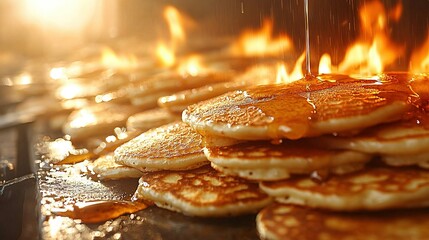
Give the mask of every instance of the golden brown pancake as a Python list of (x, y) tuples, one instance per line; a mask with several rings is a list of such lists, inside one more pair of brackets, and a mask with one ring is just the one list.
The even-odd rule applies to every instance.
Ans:
[(210, 217), (215, 216), (227, 216), (254, 213), (272, 201), (268, 196), (259, 189), (258, 185), (239, 178), (225, 175), (216, 171), (208, 166), (186, 171), (166, 171), (150, 173), (146, 173), (139, 179), (139, 186), (136, 192), (136, 198), (153, 201), (157, 206), (180, 212), (186, 215)]
[(112, 180), (128, 178), (138, 178), (142, 176), (142, 172), (137, 169), (115, 163), (113, 153), (106, 155), (102, 156), (97, 159), (91, 164), (93, 167), (93, 171), (97, 174), (100, 179), (105, 180)]
[(170, 92), (170, 93), (202, 86), (211, 83), (222, 82), (229, 81), (233, 74), (230, 73), (198, 75), (199, 76), (189, 76), (185, 77), (181, 75), (174, 73), (163, 73), (131, 84), (127, 87), (128, 91), (130, 97), (133, 98), (150, 95), (160, 92)]
[(428, 152), (429, 146), (429, 120), (422, 121), (412, 118), (414, 119), (395, 122), (393, 123), (380, 125), (366, 130), (358, 135), (349, 137), (329, 136), (324, 136), (314, 141), (322, 144), (326, 147), (340, 149), (347, 149), (370, 153), (386, 155), (410, 155)]
[(172, 113), (167, 110), (159, 108), (149, 110), (135, 114), (129, 117), (127, 121), (127, 129), (135, 129), (143, 132), (148, 130), (152, 128), (158, 127), (175, 121), (179, 121), (182, 117), (180, 115)]
[(81, 139), (86, 137), (113, 133), (113, 129), (116, 127), (120, 127), (124, 126), (129, 116), (139, 111), (139, 109), (135, 107), (124, 105), (119, 105), (107, 102), (93, 105), (75, 111), (70, 114), (63, 128), (63, 133), (70, 135), (74, 139)]
[(257, 217), (257, 229), (261, 239), (268, 240), (336, 240), (340, 239), (355, 240), (383, 240), (387, 239), (392, 240), (425, 240), (429, 235), (429, 209), (403, 210), (394, 210), (375, 212), (344, 213), (319, 210), (297, 206), (282, 204), (272, 204), (260, 211)]
[(116, 163), (136, 168), (142, 171), (157, 169), (160, 170), (180, 170), (196, 168), (209, 163), (203, 153), (202, 141), (202, 137), (196, 133), (186, 124), (182, 122), (176, 122), (156, 128), (145, 132), (116, 149), (114, 153)]
[(265, 64), (266, 65), (258, 65), (252, 67), (242, 74), (234, 77), (233, 81), (208, 84), (198, 88), (195, 88), (182, 91), (169, 96), (161, 97), (158, 101), (159, 106), (174, 112), (181, 112), (186, 109), (186, 107), (192, 104), (218, 96), (227, 92), (242, 89), (250, 86), (274, 83), (277, 66)]
[[(238, 175), (245, 178), (253, 180), (267, 180), (269, 181), (289, 178), (290, 174), (309, 174), (314, 171), (321, 170), (330, 172), (343, 173), (360, 169), (373, 157), (370, 155), (353, 151), (346, 151), (330, 150), (314, 147), (310, 145), (305, 141), (285, 141), (274, 144), (268, 141), (253, 141), (236, 144), (231, 146), (209, 147), (205, 147), (204, 151), (206, 156), (212, 163), (214, 168), (228, 174)], [(355, 166), (353, 169), (348, 166)]]
[(172, 112), (181, 113), (188, 106), (204, 100), (218, 96), (227, 92), (232, 91), (246, 87), (249, 85), (242, 82), (226, 82), (224, 83), (219, 83), (207, 85), (197, 88), (181, 91), (168, 96), (164, 96), (158, 99), (158, 105), (163, 108), (165, 108)]
[(330, 81), (315, 79), (303, 79), (289, 84), (267, 85), (249, 88), (243, 91), (235, 91), (188, 107), (183, 113), (182, 119), (189, 124), (202, 135), (216, 135), (245, 140), (276, 139), (285, 138), (296, 139), (330, 133), (358, 130), (382, 123), (397, 120), (411, 108), (409, 98), (413, 93), (407, 88), (408, 80), (406, 76), (395, 75), (389, 78), (385, 77), (380, 80), (370, 80), (354, 79), (343, 76), (332, 77)]
[(319, 182), (307, 177), (293, 178), (293, 179), (274, 182), (263, 182), (259, 185), (265, 192), (274, 197), (279, 201), (312, 207), (343, 211), (370, 210), (378, 210), (394, 208), (401, 208), (425, 206), (429, 206), (429, 171), (411, 167), (404, 167), (398, 168), (383, 166), (373, 166), (361, 171), (339, 176), (332, 175), (326, 180)]

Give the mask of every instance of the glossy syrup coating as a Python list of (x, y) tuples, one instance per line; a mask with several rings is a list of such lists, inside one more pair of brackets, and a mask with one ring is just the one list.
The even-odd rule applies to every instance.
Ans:
[(190, 106), (183, 112), (183, 120), (203, 135), (217, 135), (246, 140), (287, 138), (295, 139), (323, 134), (363, 129), (381, 123), (400, 119), (408, 111), (414, 106), (416, 95), (409, 87), (409, 75), (393, 75), (381, 76), (377, 79), (357, 79), (338, 75), (330, 76), (329, 80), (321, 79), (303, 79), (289, 84), (265, 85), (228, 93), (219, 97)]

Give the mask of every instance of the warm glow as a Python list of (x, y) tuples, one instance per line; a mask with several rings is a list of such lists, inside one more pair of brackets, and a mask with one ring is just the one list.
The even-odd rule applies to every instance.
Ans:
[(320, 60), (319, 64), (318, 73), (321, 74), (330, 74), (332, 72), (332, 68), (331, 59), (330, 55), (325, 53), (326, 54), (323, 54)]
[(283, 64), (279, 64), (277, 69), (276, 82), (277, 83), (290, 83), (300, 79), (303, 78), (302, 66), (304, 62), (305, 58), (305, 53), (303, 53), (298, 59), (295, 64), (294, 68), (290, 74), (288, 73), (285, 65)]
[(57, 80), (61, 79), (65, 79), (67, 78), (66, 69), (63, 67), (59, 67), (57, 68), (53, 68), (51, 69), (49, 74), (52, 79)]
[(24, 18), (31, 23), (35, 23), (62, 31), (67, 31), (72, 33), (76, 33), (84, 29), (86, 25), (90, 23), (91, 18), (92, 18), (97, 7), (101, 4), (100, 0), (86, 1), (88, 0), (42, 0), (44, 1), (36, 0), (21, 0), (22, 8), (22, 13)]
[(156, 49), (156, 56), (163, 66), (167, 66), (168, 67), (174, 65), (176, 61), (174, 50), (169, 48), (165, 45), (163, 43), (159, 43)]
[(176, 62), (176, 58), (175, 53), (179, 46), (184, 43), (186, 39), (186, 35), (185, 28), (190, 27), (195, 24), (191, 19), (178, 11), (175, 7), (171, 6), (167, 6), (164, 10), (163, 14), (166, 21), (168, 25), (170, 34), (170, 41), (168, 45), (162, 42), (158, 42), (156, 49), (156, 55), (161, 64), (168, 67), (173, 66)]
[(395, 44), (389, 39), (388, 32), (386, 27), (388, 14), (394, 16), (395, 20), (400, 18), (402, 11), (402, 6), (400, 1), (397, 6), (393, 8), (392, 12), (388, 13), (380, 0), (374, 0), (374, 1), (366, 3), (360, 8), (361, 32), (358, 42), (357, 41), (348, 48), (343, 61), (338, 66), (338, 70), (343, 73), (357, 73), (370, 75), (383, 72), (386, 66), (388, 66), (401, 56), (404, 51), (404, 47)]
[(279, 36), (276, 38), (272, 38), (273, 30), (273, 23), (269, 20), (265, 20), (263, 25), (261, 29), (257, 30), (248, 30), (241, 34), (240, 38), (232, 46), (232, 53), (236, 55), (253, 56), (273, 56), (278, 55), (292, 48), (292, 43), (289, 37), (284, 35)]
[(184, 59), (178, 67), (177, 71), (183, 76), (185, 76), (185, 77), (189, 75), (192, 76), (196, 76), (201, 73), (201, 72), (206, 70), (206, 68), (202, 65), (201, 61), (201, 57), (196, 55), (192, 55), (194, 56), (191, 56), (186, 59)]
[(27, 85), (32, 83), (33, 81), (32, 77), (31, 75), (27, 73), (23, 73), (16, 77), (16, 79), (14, 79), (14, 83), (20, 85)]
[(59, 88), (57, 96), (63, 99), (72, 99), (79, 95), (80, 94), (86, 90), (81, 85), (73, 83), (67, 83)]
[(416, 73), (418, 73), (429, 72), (429, 33), (426, 40), (426, 41), (421, 48), (420, 48), (413, 53), (411, 58), (410, 67), (410, 71)]
[(97, 118), (92, 111), (82, 109), (79, 111), (79, 115), (70, 122), (70, 127), (73, 128), (81, 128), (90, 125), (95, 125), (97, 122)]
[(107, 48), (103, 48), (102, 53), (101, 61), (103, 66), (107, 68), (123, 70), (127, 70), (136, 68), (138, 67), (138, 63), (137, 59), (134, 55), (130, 54), (124, 54), (120, 55), (115, 53), (112, 49), (105, 47)]
[(164, 10), (164, 17), (168, 24), (171, 36), (174, 42), (175, 41), (179, 42), (183, 42), (186, 40), (186, 36), (183, 23), (181, 14), (180, 13), (175, 7), (171, 6), (167, 6)]

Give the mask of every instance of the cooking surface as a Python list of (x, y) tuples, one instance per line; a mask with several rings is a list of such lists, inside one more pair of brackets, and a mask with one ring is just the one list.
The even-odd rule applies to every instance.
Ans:
[(75, 174), (79, 171), (74, 167), (69, 167), (65, 169), (54, 167), (44, 167), (44, 162), (38, 172), (38, 184), (40, 189), (42, 206), (41, 207), (43, 220), (41, 233), (44, 239), (85, 239), (92, 238), (117, 239), (162, 239), (258, 239), (256, 231), (255, 215), (231, 218), (205, 218), (189, 217), (153, 206), (133, 214), (124, 215), (116, 219), (97, 224), (84, 224), (66, 217), (51, 215), (50, 210), (78, 201), (103, 200), (118, 200), (129, 199), (133, 194), (137, 185), (137, 179), (102, 182), (89, 178), (84, 174)]

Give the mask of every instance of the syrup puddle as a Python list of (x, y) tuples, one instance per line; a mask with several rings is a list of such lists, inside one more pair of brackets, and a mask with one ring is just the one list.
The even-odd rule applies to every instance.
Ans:
[(60, 208), (52, 209), (50, 212), (58, 216), (67, 217), (74, 219), (78, 219), (82, 221), (82, 223), (97, 223), (102, 222), (113, 219), (125, 214), (131, 214), (146, 208), (151, 205), (140, 201), (101, 200), (100, 201), (96, 201), (80, 202)]

